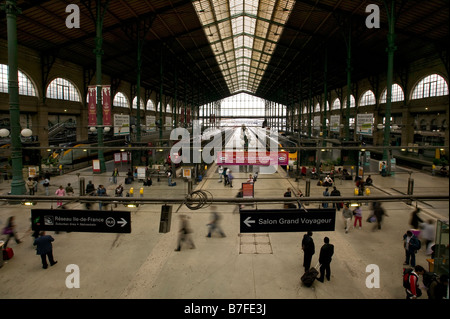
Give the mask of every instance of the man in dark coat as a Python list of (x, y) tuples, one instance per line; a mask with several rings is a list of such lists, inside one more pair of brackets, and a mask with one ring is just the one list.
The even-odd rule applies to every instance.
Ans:
[(303, 265), (305, 269), (305, 273), (306, 272), (310, 269), (312, 256), (314, 255), (315, 251), (315, 247), (314, 242), (312, 238), (313, 233), (309, 230), (304, 236), (302, 242), (302, 249), (304, 253), (304, 260)]
[(330, 281), (331, 272), (330, 269), (330, 265), (334, 251), (334, 245), (330, 244), (329, 242), (329, 238), (325, 236), (324, 240), (324, 244), (321, 248), (319, 258), (319, 263), (321, 264), (320, 269), (320, 276), (317, 280), (321, 282), (324, 282), (324, 276), (326, 276), (327, 280)]
[(46, 269), (48, 268), (47, 259), (47, 255), (49, 260), (51, 266), (52, 266), (58, 262), (53, 259), (52, 243), (55, 239), (53, 237), (49, 235), (45, 235), (45, 232), (41, 232), (40, 237), (36, 238), (33, 244), (33, 245), (37, 246), (37, 250), (36, 253), (41, 256), (43, 268)]

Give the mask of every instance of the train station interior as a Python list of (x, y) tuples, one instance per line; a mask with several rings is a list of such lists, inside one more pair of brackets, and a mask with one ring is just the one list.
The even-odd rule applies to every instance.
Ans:
[[(448, 300), (449, 244), (449, 1), (357, 0), (302, 0), (79, 0), (0, 0), (0, 242), (0, 300), (51, 299), (184, 300), (172, 313), (182, 315), (194, 310), (195, 300), (242, 300), (253, 304), (269, 300), (399, 300), (409, 297), (402, 281), (404, 269), (418, 265), (442, 278), (442, 298)], [(309, 285), (302, 279), (308, 268), (321, 270), (326, 239), (335, 247), (330, 264), (331, 273)], [(45, 267), (34, 244), (40, 230), (53, 237), (53, 260)], [(408, 264), (404, 235), (410, 230), (422, 243)], [(316, 248), (308, 267), (302, 241), (310, 230)], [(431, 290), (419, 275), (420, 299), (432, 299)], [(380, 206), (384, 212), (382, 220), (373, 216)], [(352, 213), (347, 221), (344, 216), (345, 205)]]

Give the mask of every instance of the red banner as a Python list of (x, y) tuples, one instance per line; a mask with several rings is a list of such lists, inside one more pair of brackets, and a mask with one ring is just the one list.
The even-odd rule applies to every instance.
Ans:
[(103, 125), (106, 126), (112, 126), (111, 115), (111, 87), (109, 86), (103, 86), (102, 88), (102, 92), (103, 102), (102, 100), (103, 106)]
[(96, 86), (89, 86), (88, 89), (88, 126), (93, 127), (97, 126), (97, 119), (96, 102), (97, 104), (96, 97)]

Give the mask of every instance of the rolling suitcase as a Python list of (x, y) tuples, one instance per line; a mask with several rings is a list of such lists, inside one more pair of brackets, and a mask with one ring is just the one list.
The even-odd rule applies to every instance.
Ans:
[(319, 273), (317, 269), (316, 268), (318, 267), (313, 267), (315, 268), (311, 268), (306, 272), (302, 275), (301, 280), (304, 285), (308, 287), (311, 287), (317, 277), (318, 277)]
[(9, 260), (14, 256), (14, 252), (12, 248), (6, 248), (4, 249), (3, 250), (3, 260)]

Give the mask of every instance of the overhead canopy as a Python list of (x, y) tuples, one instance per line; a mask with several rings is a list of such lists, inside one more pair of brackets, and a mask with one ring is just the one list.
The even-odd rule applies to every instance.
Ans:
[[(343, 87), (346, 83), (347, 44), (351, 41), (351, 68), (353, 81), (384, 75), (387, 68), (387, 23), (385, 1), (321, 0), (148, 0), (110, 0), (103, 24), (103, 72), (111, 77), (113, 88), (123, 81), (136, 83), (137, 59), (137, 39), (146, 37), (143, 52), (141, 84), (146, 90), (159, 92), (162, 83), (164, 96), (175, 96), (179, 99), (197, 105), (222, 99), (239, 92), (247, 92), (268, 100), (291, 104), (305, 98), (311, 90), (312, 96), (323, 93), (324, 65), (327, 59), (327, 83), (330, 90)], [(53, 0), (17, 0), (22, 13), (18, 15), (18, 44), (37, 50), (45, 61), (47, 57), (55, 57), (81, 65), (86, 70), (87, 78), (92, 78), (95, 70), (95, 31), (96, 1), (84, 0), (78, 2), (81, 13), (79, 29), (68, 29), (65, 23), (69, 1)], [(449, 1), (435, 0), (396, 0), (395, 4), (396, 18), (395, 70), (405, 70), (411, 62), (440, 55), (448, 69), (448, 49)], [(381, 29), (366, 27), (366, 8), (371, 3), (380, 7)], [(0, 16), (0, 37), (7, 39), (6, 17), (3, 11)]]

